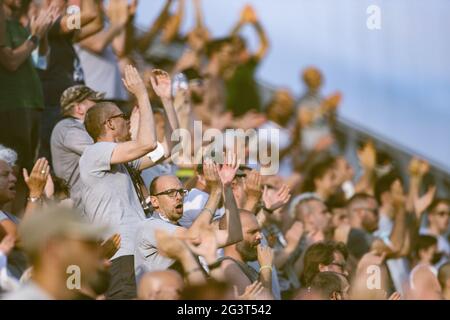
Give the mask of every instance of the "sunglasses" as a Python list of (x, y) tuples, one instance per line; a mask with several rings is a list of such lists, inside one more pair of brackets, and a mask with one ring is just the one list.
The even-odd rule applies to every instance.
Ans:
[(129, 118), (126, 114), (122, 113), (117, 115), (112, 116), (105, 121), (104, 123), (106, 124), (107, 122), (116, 118), (121, 118), (127, 121), (129, 120)]
[(154, 195), (155, 196), (167, 195), (168, 196), (171, 198), (176, 198), (178, 194), (182, 197), (183, 197), (188, 194), (189, 191), (185, 189), (171, 189), (164, 191)]

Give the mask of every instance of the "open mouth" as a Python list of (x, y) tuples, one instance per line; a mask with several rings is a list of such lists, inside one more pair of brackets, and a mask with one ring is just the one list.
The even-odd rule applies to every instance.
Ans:
[(178, 210), (182, 210), (183, 208), (183, 203), (181, 203), (177, 205), (174, 207)]

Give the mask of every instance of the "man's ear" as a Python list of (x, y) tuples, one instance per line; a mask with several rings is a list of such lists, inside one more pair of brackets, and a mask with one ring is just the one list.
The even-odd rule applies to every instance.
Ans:
[(320, 272), (324, 272), (328, 271), (327, 266), (323, 264), (320, 264), (319, 263), (318, 268)]
[(152, 207), (156, 209), (157, 208), (159, 208), (159, 201), (157, 197), (155, 196), (150, 196), (150, 200)]

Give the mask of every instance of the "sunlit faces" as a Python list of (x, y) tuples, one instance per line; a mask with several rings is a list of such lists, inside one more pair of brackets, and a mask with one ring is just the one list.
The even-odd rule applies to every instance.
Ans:
[(185, 190), (182, 184), (178, 178), (174, 176), (163, 176), (158, 178), (156, 182), (155, 190), (151, 196), (151, 201), (152, 205), (156, 210), (159, 213), (163, 215), (168, 219), (173, 222), (177, 221), (182, 217), (183, 213), (183, 203), (184, 197), (181, 192), (173, 192), (169, 194), (161, 194), (169, 191), (180, 190)]
[(0, 160), (0, 205), (4, 204), (14, 199), (16, 195), (16, 184), (17, 180), (13, 172), (13, 169), (4, 161)]
[(430, 223), (430, 227), (434, 228), (435, 229), (441, 234), (443, 234), (448, 230), (449, 222), (450, 209), (449, 205), (445, 202), (441, 202), (429, 213), (428, 218)]
[(254, 214), (245, 211), (241, 211), (240, 216), (242, 226), (243, 236), (243, 240), (236, 244), (236, 249), (240, 254), (245, 261), (253, 261), (257, 260), (257, 246), (261, 243), (262, 237), (261, 229), (257, 220)]

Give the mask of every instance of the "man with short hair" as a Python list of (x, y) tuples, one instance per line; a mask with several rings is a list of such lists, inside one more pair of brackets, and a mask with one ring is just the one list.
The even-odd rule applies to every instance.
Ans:
[(181, 275), (177, 272), (173, 270), (167, 270), (163, 271), (158, 271), (147, 273), (142, 277), (138, 287), (138, 300), (178, 300), (182, 291), (184, 287), (184, 281)]
[[(240, 209), (240, 217), (242, 228), (243, 239), (239, 242), (233, 245), (227, 246), (224, 250), (225, 256), (222, 260), (222, 268), (224, 272), (225, 279), (238, 288), (238, 294), (243, 294), (247, 286), (258, 280), (262, 283), (265, 289), (264, 294), (265, 298), (273, 299), (272, 288), (273, 258), (273, 253), (271, 248), (262, 246), (261, 243), (263, 237), (260, 226), (255, 216), (252, 212)], [(257, 260), (259, 264), (259, 270), (256, 270), (248, 264)]]
[[(98, 241), (104, 236), (106, 228), (89, 224), (72, 210), (58, 207), (39, 212), (31, 216), (21, 224), (19, 230), (22, 246), (27, 253), (33, 267), (32, 279), (16, 291), (2, 297), (7, 300), (64, 300), (77, 298), (78, 290), (73, 290), (79, 285), (83, 287), (91, 287), (101, 280), (99, 274), (105, 269), (104, 257)], [(73, 278), (73, 283), (68, 278), (71, 274)], [(73, 288), (67, 285), (72, 284)]]
[(241, 227), (236, 204), (230, 186), (237, 169), (236, 164), (224, 165), (219, 173), (216, 163), (205, 162), (204, 171), (206, 180), (209, 186), (210, 194), (205, 206), (189, 229), (182, 227), (178, 223), (183, 214), (183, 199), (187, 192), (177, 177), (173, 176), (162, 176), (154, 179), (150, 187), (151, 201), (155, 211), (151, 218), (140, 223), (137, 233), (135, 259), (136, 275), (138, 279), (147, 272), (177, 268), (174, 260), (163, 256), (158, 248), (155, 231), (162, 230), (171, 235), (182, 237), (187, 237), (196, 244), (198, 244), (198, 233), (202, 226), (209, 225), (216, 210), (223, 193), (224, 198), (225, 214), (218, 227), (214, 229), (219, 248), (238, 242), (242, 239)]
[(53, 164), (53, 168), (57, 177), (61, 178), (69, 185), (70, 191), (70, 196), (76, 207), (81, 207), (81, 196), (82, 184), (79, 171), (79, 160), (86, 147), (93, 144), (93, 139), (89, 136), (83, 123), (89, 109), (104, 98), (104, 94), (96, 92), (87, 86), (77, 85), (65, 90), (61, 98), (61, 112), (64, 119), (59, 122), (55, 127), (51, 136), (51, 149)]
[(310, 291), (314, 294), (318, 294), (321, 299), (326, 300), (344, 300), (348, 299), (348, 293), (350, 286), (347, 279), (343, 276), (338, 273), (327, 271), (325, 272), (321, 272), (315, 275), (311, 283), (310, 287)]
[(335, 272), (348, 277), (348, 272), (346, 268), (346, 261), (348, 257), (347, 247), (342, 243), (338, 243), (334, 241), (326, 241), (324, 242), (319, 242), (311, 245), (306, 251), (304, 257), (304, 266), (301, 279), (304, 286), (309, 287), (314, 277), (321, 272)]
[(155, 165), (148, 154), (157, 148), (157, 142), (153, 114), (145, 85), (137, 70), (131, 66), (126, 66), (124, 82), (131, 93), (135, 95), (139, 106), (139, 123), (136, 140), (131, 140), (130, 125), (123, 112), (114, 103), (100, 103), (89, 109), (86, 115), (85, 122), (86, 129), (95, 143), (85, 148), (79, 162), (80, 176), (83, 183), (82, 199), (85, 214), (89, 220), (95, 224), (109, 224), (113, 230), (111, 234), (119, 233), (121, 237), (121, 247), (112, 259), (111, 272), (111, 284), (106, 297), (117, 299), (132, 299), (136, 297), (136, 281), (134, 275), (134, 261), (135, 243), (134, 239), (138, 224), (146, 218), (142, 206), (130, 175), (131, 170), (142, 170)]

